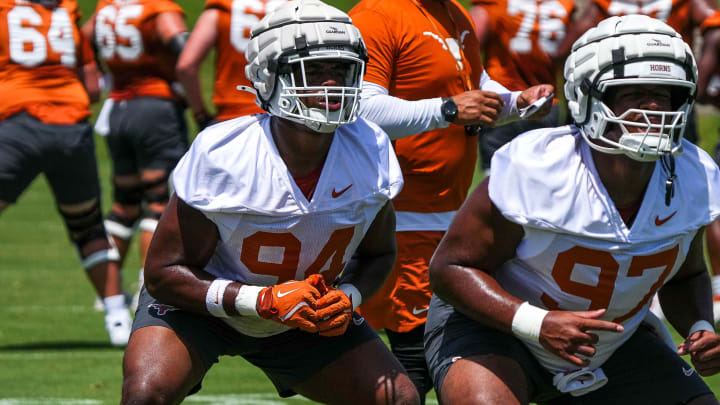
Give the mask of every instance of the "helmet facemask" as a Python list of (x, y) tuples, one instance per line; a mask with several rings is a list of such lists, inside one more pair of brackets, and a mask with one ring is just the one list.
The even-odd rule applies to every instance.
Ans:
[[(590, 123), (583, 126), (583, 134), (594, 149), (610, 154), (625, 154), (636, 161), (654, 161), (663, 156), (670, 155), (678, 156), (682, 151), (682, 140), (687, 122), (688, 115), (692, 107), (692, 99), (691, 95), (694, 91), (694, 85), (686, 81), (672, 81), (662, 84), (670, 89), (672, 107), (668, 110), (652, 110), (632, 107), (617, 115), (607, 104), (607, 94), (613, 89), (634, 84), (647, 85), (660, 84), (655, 81), (632, 79), (622, 80), (609, 80), (601, 84), (599, 93), (605, 94), (605, 98), (593, 98), (590, 102)], [(608, 132), (614, 126), (620, 131), (620, 136), (611, 138)], [(601, 141), (594, 142), (587, 137)]]
[(352, 123), (357, 119), (357, 115), (365, 63), (358, 53), (339, 47), (335, 49), (323, 48), (309, 51), (309, 55), (303, 56), (296, 53), (280, 59), (279, 63), (276, 89), (268, 105), (271, 113), (303, 124), (316, 132), (329, 133), (341, 125)]

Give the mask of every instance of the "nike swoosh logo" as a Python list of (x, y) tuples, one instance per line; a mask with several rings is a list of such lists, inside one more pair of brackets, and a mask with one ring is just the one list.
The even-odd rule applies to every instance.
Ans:
[(278, 298), (281, 298), (293, 292), (298, 290), (298, 288), (285, 292), (278, 292), (277, 295)]
[(683, 372), (685, 376), (690, 376), (696, 371), (693, 368), (685, 369), (683, 366)]
[(219, 291), (220, 293), (219, 288), (216, 292), (216, 298), (215, 303), (216, 305), (219, 304)]
[(352, 320), (355, 325), (358, 326), (362, 325), (364, 321), (365, 321), (363, 317), (360, 317), (356, 319), (355, 317), (352, 317)]
[(677, 210), (675, 211), (667, 217), (663, 219), (660, 219), (659, 216), (656, 216), (654, 221), (656, 226), (660, 226), (662, 225), (672, 218), (677, 212)]
[(337, 198), (347, 191), (353, 184), (350, 184), (345, 188), (338, 192), (333, 187), (332, 194), (332, 198)]
[(413, 315), (417, 315), (424, 312), (428, 311), (429, 307), (426, 307), (418, 309), (417, 307), (413, 307), (412, 311)]

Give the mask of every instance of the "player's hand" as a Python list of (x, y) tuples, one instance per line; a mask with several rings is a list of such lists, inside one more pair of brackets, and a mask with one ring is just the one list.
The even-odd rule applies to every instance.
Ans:
[[(542, 84), (540, 85), (533, 86), (525, 90), (518, 96), (517, 103), (517, 108), (520, 109), (524, 108), (541, 98), (548, 96), (554, 92), (554, 86), (547, 84)], [(552, 102), (547, 102), (539, 109), (527, 119), (538, 120), (544, 118), (550, 111), (552, 106)]]
[(352, 318), (353, 309), (351, 300), (343, 291), (333, 288), (328, 288), (328, 292), (317, 301), (316, 309), (319, 320), (317, 324), (319, 334), (325, 336), (338, 336), (344, 334)]
[(720, 372), (720, 338), (715, 332), (704, 330), (699, 330), (690, 335), (685, 341), (678, 346), (678, 355), (685, 355), (690, 354), (691, 361), (698, 374), (702, 376), (710, 376)]
[(317, 299), (321, 297), (321, 293), (325, 288), (324, 282), (321, 275), (315, 274), (302, 281), (290, 281), (280, 284), (264, 288), (258, 295), (256, 306), (258, 314), (265, 319), (270, 319), (292, 328), (298, 328), (306, 332), (313, 333), (318, 332), (316, 307)]
[(458, 113), (454, 123), (460, 125), (480, 125), (484, 127), (492, 127), (502, 111), (504, 104), (503, 100), (497, 93), (478, 90), (471, 90), (451, 97), (458, 108)]
[(579, 367), (586, 367), (589, 363), (588, 357), (594, 356), (596, 352), (594, 345), (598, 342), (598, 336), (590, 331), (597, 330), (616, 332), (623, 332), (623, 326), (617, 323), (597, 319), (605, 313), (605, 309), (590, 311), (550, 311), (543, 320), (539, 341), (544, 348), (563, 359)]

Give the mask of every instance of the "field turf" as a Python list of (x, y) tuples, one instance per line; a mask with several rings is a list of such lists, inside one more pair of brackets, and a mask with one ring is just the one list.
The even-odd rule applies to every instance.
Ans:
[[(0, 405), (25, 405), (54, 404), (77, 405), (113, 404), (119, 402), (122, 378), (121, 370), (122, 350), (110, 347), (103, 324), (103, 313), (93, 310), (94, 293), (81, 268), (74, 248), (69, 242), (44, 178), (39, 177), (21, 197), (18, 204), (7, 209), (0, 218)], [(280, 399), (263, 373), (240, 358), (225, 358), (206, 375), (201, 392), (188, 398), (186, 404), (257, 405), (308, 403), (304, 398)], [(102, 183), (104, 213), (110, 203), (110, 167), (104, 139), (96, 137), (100, 175)], [(720, 113), (709, 111), (700, 116), (702, 146), (709, 151), (717, 139), (717, 129), (720, 124)], [(140, 262), (136, 244), (134, 244), (125, 266), (124, 283), (127, 289), (134, 291)], [(177, 0), (187, 13), (188, 25), (193, 25), (205, 2), (199, 0)], [(212, 67), (207, 62), (202, 71), (204, 87), (209, 101), (212, 80)], [(84, 16), (92, 15), (95, 1), (79, 0)], [(715, 392), (720, 393), (720, 377), (707, 379)], [(333, 3), (347, 11), (354, 2), (342, 1)], [(431, 393), (428, 404), (437, 403)]]

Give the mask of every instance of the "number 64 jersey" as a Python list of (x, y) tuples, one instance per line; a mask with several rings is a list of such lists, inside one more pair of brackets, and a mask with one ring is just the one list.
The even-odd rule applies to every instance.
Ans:
[[(707, 153), (683, 140), (684, 152), (676, 158), (675, 193), (669, 206), (665, 206), (665, 173), (658, 162), (631, 228), (626, 226), (598, 176), (589, 147), (574, 125), (527, 132), (496, 152), (492, 161), (489, 188), (490, 198), (506, 218), (523, 226), (525, 234), (516, 251), (516, 256), (496, 272), (497, 281), (510, 293), (539, 307), (576, 311), (608, 308), (603, 319), (621, 323), (625, 328), (623, 333), (598, 332), (597, 354), (591, 360), (590, 369), (600, 367), (620, 345), (632, 335), (646, 315), (654, 293), (680, 269), (697, 230), (720, 216), (720, 172)], [(543, 366), (554, 373), (573, 370), (574, 366), (547, 351), (536, 342), (524, 341)]]
[(74, 124), (89, 116), (89, 98), (77, 74), (77, 70), (81, 65), (94, 64), (94, 57), (89, 43), (81, 34), (77, 25), (80, 14), (75, 0), (59, 0), (57, 6), (48, 8), (40, 4), (18, 0), (0, 0), (0, 93), (7, 95), (0, 98), (0, 121), (21, 111), (25, 111), (40, 121), (56, 124)]
[[(332, 283), (351, 258), (379, 210), (400, 191), (403, 183), (399, 165), (387, 136), (379, 127), (362, 119), (336, 129), (334, 137), (311, 200), (307, 200), (292, 178), (274, 143), (270, 129), (270, 117), (265, 113), (225, 121), (209, 128), (199, 135), (173, 172), (173, 183), (177, 196), (192, 207), (201, 211), (217, 225), (221, 241), (204, 270), (219, 278), (234, 280), (253, 285), (267, 286), (291, 280), (302, 280), (314, 273), (321, 273), (328, 284)], [(243, 333), (253, 336), (265, 336), (283, 331), (286, 327), (276, 323), (244, 317), (231, 325)]]

